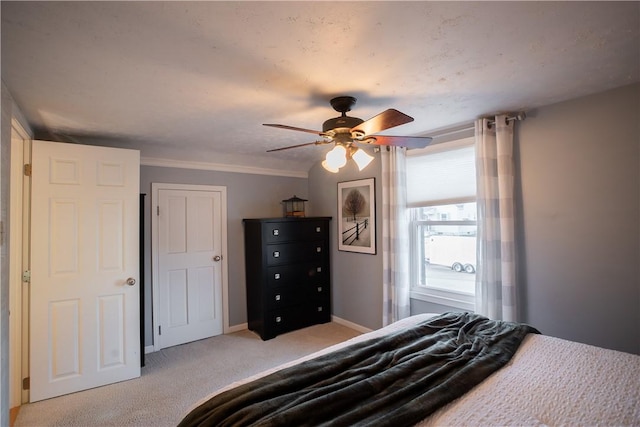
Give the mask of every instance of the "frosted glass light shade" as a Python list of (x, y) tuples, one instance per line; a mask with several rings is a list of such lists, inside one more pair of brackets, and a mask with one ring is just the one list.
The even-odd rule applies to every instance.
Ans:
[(332, 150), (328, 152), (326, 156), (325, 161), (332, 169), (338, 169), (346, 165), (347, 160), (346, 157), (346, 150), (344, 146), (340, 145), (336, 145)]
[(370, 155), (363, 150), (361, 149), (357, 149), (351, 156), (357, 165), (359, 169), (359, 171), (362, 171), (374, 158), (374, 157)]
[(328, 164), (326, 160), (323, 160), (321, 164), (326, 170), (333, 173), (336, 173), (340, 170), (337, 168), (333, 168), (329, 165)]

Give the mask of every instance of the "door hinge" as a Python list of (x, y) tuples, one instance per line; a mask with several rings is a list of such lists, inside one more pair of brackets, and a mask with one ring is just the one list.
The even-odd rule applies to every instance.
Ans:
[(159, 327), (159, 335), (161, 335), (161, 325), (157, 326)]
[(25, 164), (24, 167), (24, 175), (27, 176), (31, 176), (32, 174), (32, 165), (30, 164)]
[(22, 380), (22, 389), (25, 390), (30, 390), (30, 377), (27, 377)]
[(157, 216), (161, 215), (160, 214), (159, 204), (157, 207)]
[(31, 279), (31, 274), (30, 270), (27, 270), (23, 272), (22, 277), (22, 281), (28, 283), (30, 283)]

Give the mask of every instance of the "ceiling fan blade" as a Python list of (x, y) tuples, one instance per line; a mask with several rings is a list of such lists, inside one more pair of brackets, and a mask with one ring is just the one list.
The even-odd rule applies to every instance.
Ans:
[(322, 136), (324, 135), (324, 133), (320, 131), (302, 128), (285, 125), (277, 124), (262, 124), (265, 126), (273, 127), (290, 130), (300, 131), (314, 134)]
[(357, 141), (360, 143), (375, 145), (397, 146), (404, 147), (411, 149), (422, 148), (426, 147), (433, 139), (430, 137), (395, 136), (375, 135), (371, 135), (362, 141)]
[(395, 109), (389, 109), (367, 120), (350, 130), (364, 133), (364, 135), (369, 135), (375, 133), (397, 126), (411, 122), (415, 119)]
[(273, 149), (267, 150), (267, 152), (269, 152), (280, 151), (289, 149), (296, 148), (313, 145), (320, 145), (329, 143), (328, 141), (320, 140), (308, 143), (301, 144), (290, 146)]

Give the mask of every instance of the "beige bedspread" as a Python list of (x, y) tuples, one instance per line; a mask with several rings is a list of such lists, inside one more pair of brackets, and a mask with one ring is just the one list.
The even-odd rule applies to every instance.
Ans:
[(492, 425), (527, 426), (531, 425), (572, 426), (640, 426), (640, 356), (600, 348), (547, 336), (529, 334), (510, 363), (464, 396), (439, 410), (421, 424), (425, 426), (447, 425), (466, 426)]

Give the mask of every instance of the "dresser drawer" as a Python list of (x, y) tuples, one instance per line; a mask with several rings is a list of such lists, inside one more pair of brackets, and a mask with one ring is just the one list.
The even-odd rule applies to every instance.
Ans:
[(330, 288), (328, 284), (322, 283), (324, 284), (310, 285), (306, 286), (306, 294), (309, 299), (315, 301), (324, 301), (329, 302), (330, 292)]
[(270, 310), (304, 304), (309, 304), (328, 305), (329, 301), (329, 285), (320, 285), (298, 284), (300, 285), (286, 288), (277, 288), (269, 289), (265, 294), (265, 303), (268, 309)]
[(266, 246), (267, 265), (272, 265), (292, 263), (308, 261), (320, 261), (324, 259), (329, 255), (326, 241), (300, 242), (277, 244), (271, 244)]
[(328, 222), (324, 221), (307, 221), (302, 223), (288, 222), (273, 222), (264, 224), (265, 239), (266, 243), (274, 243), (294, 241), (306, 241), (326, 237), (328, 230)]
[(307, 263), (280, 265), (269, 267), (267, 269), (267, 283), (268, 287), (276, 287), (295, 286), (301, 283), (321, 284), (328, 280), (328, 266), (324, 261), (319, 261), (314, 263)]
[(275, 336), (275, 335), (319, 323), (325, 323), (330, 321), (330, 307), (327, 301), (326, 303), (310, 303), (286, 308), (279, 310), (275, 310), (269, 311), (265, 320), (267, 329)]
[(266, 301), (267, 309), (271, 310), (298, 305), (307, 301), (307, 298), (304, 287), (295, 288), (270, 289), (266, 294)]

